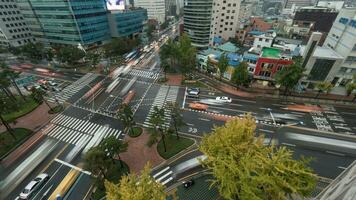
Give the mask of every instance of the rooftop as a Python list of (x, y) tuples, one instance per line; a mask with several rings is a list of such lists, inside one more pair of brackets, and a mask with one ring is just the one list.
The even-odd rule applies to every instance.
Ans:
[(322, 47), (318, 46), (315, 51), (313, 55), (315, 57), (324, 58), (339, 59), (343, 59), (343, 57), (337, 53), (337, 52), (332, 49), (328, 47)]
[(262, 54), (261, 57), (270, 58), (274, 58), (279, 59), (282, 51), (280, 49), (268, 47), (264, 47), (262, 50)]
[(227, 42), (217, 47), (219, 49), (225, 52), (230, 52), (234, 53), (238, 51), (240, 49), (234, 45), (234, 44), (230, 42)]

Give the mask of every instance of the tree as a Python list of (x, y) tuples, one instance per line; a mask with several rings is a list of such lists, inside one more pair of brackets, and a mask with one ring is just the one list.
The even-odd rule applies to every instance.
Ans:
[(118, 157), (120, 162), (120, 166), (122, 167), (122, 162), (119, 154), (127, 151), (128, 143), (125, 143), (118, 139), (114, 136), (111, 136), (106, 138), (101, 142), (100, 147), (105, 151), (107, 156), (111, 159), (112, 159), (113, 163), (116, 156)]
[[(348, 83), (346, 86), (346, 90), (347, 96), (349, 96), (354, 92), (352, 91), (356, 90), (356, 82), (354, 83)], [(356, 98), (356, 94), (355, 94), (352, 100), (353, 102)]]
[(8, 77), (6, 71), (2, 71), (1, 73), (0, 71), (0, 88), (6, 96), (10, 98), (14, 101), (16, 101), (16, 99), (12, 92), (9, 90), (10, 84), (11, 86), (11, 82)]
[(227, 56), (223, 53), (220, 58), (218, 64), (219, 73), (220, 77), (220, 80), (222, 80), (222, 78), (228, 67), (228, 65), (229, 65)]
[(275, 77), (276, 83), (284, 87), (284, 95), (287, 95), (288, 92), (296, 86), (299, 81), (303, 76), (303, 72), (304, 70), (301, 66), (301, 62), (298, 58), (298, 60), (294, 60), (294, 63), (289, 66), (283, 68), (279, 71), (276, 73)]
[(185, 121), (184, 123), (182, 115), (182, 110), (176, 102), (168, 102), (168, 109), (171, 110), (171, 116), (177, 139), (178, 141), (179, 137), (179, 133), (178, 135), (179, 128), (185, 125)]
[(5, 113), (9, 113), (13, 111), (15, 109), (17, 109), (17, 105), (16, 102), (11, 99), (5, 95), (1, 93), (0, 94), (0, 120), (1, 122), (5, 127), (8, 133), (16, 140), (16, 138), (15, 134), (13, 130), (9, 124), (5, 119), (3, 116)]
[(88, 52), (85, 57), (86, 57), (86, 59), (90, 61), (90, 65), (94, 68), (95, 66), (99, 64), (101, 56), (102, 55), (98, 52), (100, 51), (90, 51), (92, 52)]
[(318, 98), (319, 96), (322, 92), (326, 92), (328, 95), (329, 93), (333, 87), (333, 84), (329, 82), (325, 81), (323, 82), (317, 82), (315, 87), (318, 89), (318, 92), (315, 98)]
[(149, 121), (151, 125), (151, 127), (153, 131), (151, 134), (150, 139), (150, 143), (152, 144), (158, 142), (159, 137), (159, 135), (163, 142), (165, 153), (166, 151), (166, 146), (165, 137), (166, 131), (163, 126), (164, 124), (164, 115), (165, 111), (164, 108), (160, 108), (154, 105), (153, 112)]
[(248, 70), (248, 66), (246, 62), (241, 62), (234, 70), (232, 75), (231, 82), (235, 84), (238, 89), (241, 85), (243, 85), (248, 84), (250, 80)]
[(130, 106), (126, 104), (122, 104), (119, 109), (118, 116), (118, 117), (123, 124), (126, 129), (128, 129), (128, 131), (131, 131), (132, 135), (134, 135), (133, 131), (133, 127), (135, 124), (134, 120), (133, 119), (133, 114), (132, 110)]
[(152, 38), (152, 34), (155, 29), (155, 26), (152, 24), (148, 24), (146, 31), (146, 35), (147, 35), (149, 42)]
[(108, 157), (106, 152), (99, 146), (95, 146), (97, 147), (92, 147), (85, 155), (85, 168), (87, 169), (97, 176), (99, 181), (101, 182), (102, 180), (107, 178), (107, 174), (108, 170), (112, 167), (113, 163), (111, 159)]
[(21, 47), (21, 51), (24, 56), (32, 60), (37, 60), (35, 61), (42, 60), (44, 57), (45, 59), (45, 50), (43, 44), (38, 42), (34, 43), (30, 42), (28, 43), (27, 43)]
[(106, 195), (107, 200), (146, 200), (150, 199), (155, 200), (166, 200), (167, 196), (164, 190), (164, 186), (161, 184), (156, 182), (153, 177), (150, 176), (150, 165), (146, 164), (144, 168), (141, 172), (141, 175), (139, 176), (135, 174), (131, 174), (122, 177), (119, 184), (115, 184), (105, 180)]
[(161, 63), (161, 68), (163, 69), (164, 75), (165, 80), (167, 80), (167, 72), (170, 67), (170, 66), (164, 59)]
[(187, 34), (183, 34), (179, 39), (177, 56), (178, 58), (179, 66), (184, 75), (185, 74), (189, 73), (195, 68), (196, 62), (196, 50), (194, 46), (192, 46), (191, 41)]
[(45, 104), (51, 109), (49, 110), (53, 110), (53, 109), (44, 97), (44, 96), (48, 95), (43, 90), (37, 89), (34, 87), (31, 90), (31, 95), (34, 100), (38, 103), (41, 104), (39, 103), (45, 102)]
[(263, 136), (254, 138), (256, 125), (250, 114), (244, 118), (231, 120), (221, 127), (216, 127), (212, 133), (203, 137), (199, 150), (207, 156), (202, 162), (203, 166), (209, 168), (215, 178), (212, 182), (212, 185), (216, 185), (221, 195), (225, 199), (254, 199), (258, 200), (269, 199), (287, 199), (291, 195), (298, 195), (302, 197), (308, 196), (315, 186), (317, 178), (310, 168), (306, 166), (309, 161), (304, 159), (298, 160), (293, 160), (292, 156), (292, 152), (284, 147), (277, 148), (274, 146), (264, 146), (263, 142), (264, 140)]
[(65, 46), (61, 46), (56, 52), (56, 56), (59, 61), (63, 63), (71, 65), (71, 66), (77, 63), (80, 59), (84, 58), (85, 54), (86, 53), (82, 50), (76, 47), (76, 46), (67, 45)]
[(16, 89), (19, 95), (25, 100), (25, 98), (18, 86), (15, 80), (17, 78), (19, 78), (19, 74), (21, 73), (15, 72), (13, 71), (8, 68), (7, 64), (3, 63), (0, 63), (0, 69), (4, 70), (0, 73), (4, 73), (4, 77), (6, 77), (10, 80), (12, 84)]

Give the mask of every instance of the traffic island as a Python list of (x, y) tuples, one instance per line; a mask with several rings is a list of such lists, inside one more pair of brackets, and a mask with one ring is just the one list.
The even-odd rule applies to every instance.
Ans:
[(3, 117), (8, 123), (10, 123), (23, 116), (31, 112), (37, 108), (40, 104), (39, 104), (32, 98), (26, 98), (26, 102), (19, 98), (21, 97), (15, 97), (18, 99), (17, 102), (22, 101), (24, 102), (19, 103), (19, 108), (15, 109), (13, 112), (4, 114)]
[(169, 159), (170, 158), (194, 144), (194, 140), (184, 137), (180, 136), (178, 140), (176, 136), (177, 135), (169, 135), (165, 137), (165, 142), (166, 150), (165, 152), (163, 140), (161, 139), (158, 144), (157, 146), (157, 150), (160, 156), (165, 159)]
[(4, 156), (9, 154), (12, 151), (18, 146), (25, 142), (29, 137), (32, 133), (32, 131), (28, 129), (22, 128), (14, 128), (13, 131), (14, 131), (14, 135), (16, 138), (16, 139), (7, 131), (0, 133), (0, 158), (4, 157)]
[(131, 131), (130, 129), (128, 132), (128, 134), (131, 138), (135, 138), (141, 135), (143, 131), (144, 130), (140, 127), (133, 127)]

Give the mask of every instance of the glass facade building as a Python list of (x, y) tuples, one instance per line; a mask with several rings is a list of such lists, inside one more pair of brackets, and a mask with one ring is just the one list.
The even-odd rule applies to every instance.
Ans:
[(144, 26), (148, 18), (147, 15), (147, 9), (138, 8), (137, 9), (133, 9), (120, 11), (112, 11), (112, 12), (108, 14), (109, 24), (112, 38), (113, 37), (120, 37), (133, 36), (134, 34), (142, 32)]
[(41, 41), (50, 44), (65, 44), (76, 45), (80, 43), (84, 46), (88, 46), (98, 44), (99, 46), (102, 42), (110, 39), (109, 28), (106, 9), (105, 5), (105, 1), (101, 0), (18, 0), (19, 6), (33, 33), (33, 35)]

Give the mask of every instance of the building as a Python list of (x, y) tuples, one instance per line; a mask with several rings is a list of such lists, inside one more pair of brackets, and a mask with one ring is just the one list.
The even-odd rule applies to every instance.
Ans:
[(356, 20), (356, 8), (355, 7), (351, 8), (345, 8), (340, 11), (324, 43), (323, 47), (328, 47), (332, 49), (344, 58), (343, 62), (339, 66), (338, 70), (334, 75), (332, 82), (336, 86), (345, 86), (352, 80), (352, 76), (356, 73)]
[(106, 7), (105, 2), (101, 0), (85, 1), (87, 0), (51, 1), (25, 0), (18, 0), (19, 4), (24, 16), (35, 36), (38, 40), (47, 44), (64, 44), (75, 45), (80, 44), (85, 47), (99, 45), (110, 39)]
[(319, 44), (322, 45), (336, 18), (338, 14), (338, 10), (326, 7), (302, 7), (297, 10), (294, 17), (293, 22), (293, 30), (291, 34), (295, 37), (298, 37), (307, 41), (310, 36), (311, 32), (320, 32), (323, 34)]
[(225, 41), (226, 41), (230, 38), (234, 38), (239, 24), (239, 20), (240, 0), (214, 0), (212, 14), (211, 26), (209, 43), (210, 45), (214, 45), (214, 39), (217, 38), (221, 38)]
[(135, 0), (135, 7), (139, 7), (144, 8), (147, 10), (147, 14), (149, 19), (153, 19), (157, 20), (160, 24), (165, 22), (166, 18), (166, 0)]
[(248, 70), (250, 74), (254, 74), (254, 73), (256, 66), (259, 56), (260, 55), (253, 52), (245, 52), (243, 56), (243, 61), (245, 61), (248, 65)]
[(297, 7), (302, 7), (311, 6), (313, 5), (313, 1), (311, 0), (286, 0), (284, 8), (291, 8), (293, 4)]
[(147, 13), (146, 9), (138, 8), (134, 8), (136, 9), (129, 9), (118, 11), (112, 11), (108, 14), (108, 18), (111, 36), (112, 37), (134, 37), (136, 36), (143, 31), (143, 28), (147, 21)]
[(258, 58), (254, 72), (254, 77), (257, 79), (263, 80), (270, 81), (274, 80), (274, 75), (280, 70), (285, 67), (287, 67), (293, 63), (291, 55), (287, 53), (282, 51), (281, 49), (269, 47), (264, 47), (266, 48), (263, 48), (259, 58)]
[(184, 31), (190, 38), (193, 46), (200, 48), (207, 48), (209, 44), (210, 28), (212, 17), (212, 12), (213, 0), (184, 0)]
[(260, 52), (261, 51), (263, 47), (272, 47), (273, 41), (276, 36), (276, 34), (274, 33), (267, 33), (260, 35), (256, 35), (254, 38), (253, 47), (256, 51)]
[(16, 2), (14, 1), (0, 1), (0, 43), (1, 46), (11, 46), (15, 47), (23, 45), (29, 42), (35, 42), (35, 41), (20, 10)]
[(243, 1), (242, 1), (240, 5), (239, 15), (238, 18), (240, 22), (244, 22), (248, 20), (249, 20), (249, 19), (252, 15), (253, 9), (254, 11), (254, 6), (255, 6), (257, 5), (251, 2)]
[(164, 0), (166, 1), (165, 5), (166, 9), (166, 16), (175, 16), (179, 14), (179, 11), (178, 4), (177, 0)]
[(270, 30), (273, 29), (273, 23), (265, 21), (263, 18), (259, 17), (251, 17), (248, 22), (243, 25), (240, 29), (236, 31), (236, 36), (237, 40), (243, 44), (250, 46), (254, 45), (253, 44), (254, 38), (256, 35), (261, 35)]
[(345, 199), (355, 199), (356, 195), (355, 196), (356, 175), (356, 161), (352, 163), (337, 177), (320, 193), (318, 195), (315, 199), (324, 200)]

